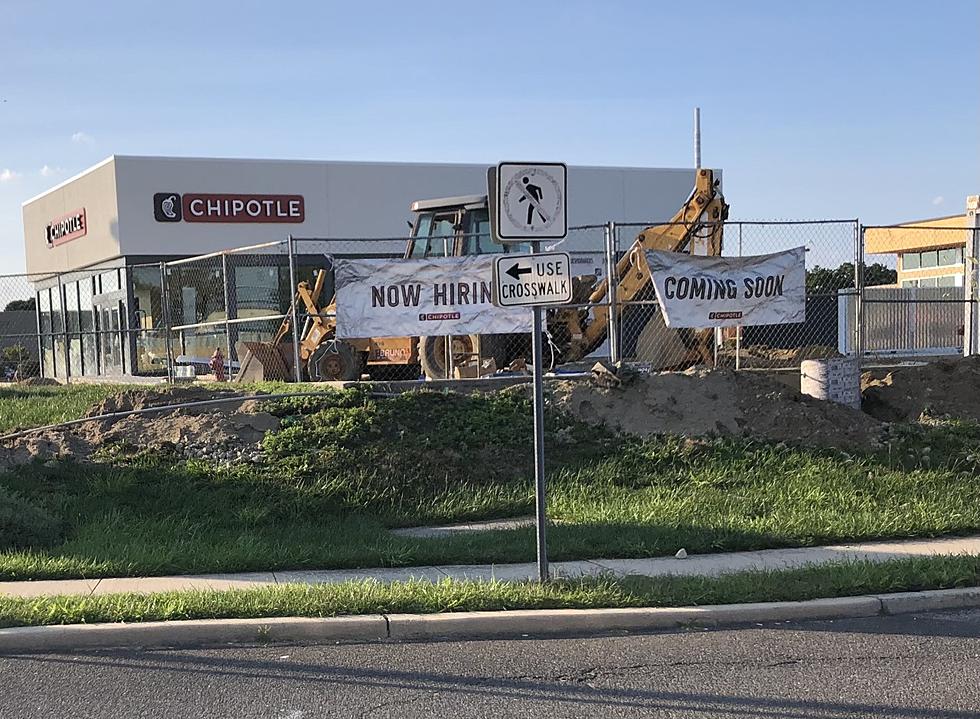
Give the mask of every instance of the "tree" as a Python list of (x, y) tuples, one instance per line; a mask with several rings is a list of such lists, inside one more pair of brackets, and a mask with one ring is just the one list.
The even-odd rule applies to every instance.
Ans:
[[(812, 294), (823, 293), (834, 293), (838, 290), (855, 287), (855, 271), (853, 263), (844, 263), (835, 269), (825, 268), (818, 265), (806, 272), (806, 286), (807, 292)], [(864, 286), (871, 286), (893, 284), (897, 281), (897, 271), (878, 262), (871, 265), (864, 265)]]
[(34, 296), (25, 300), (14, 300), (8, 303), (5, 308), (5, 311), (34, 311), (36, 306), (36, 300)]

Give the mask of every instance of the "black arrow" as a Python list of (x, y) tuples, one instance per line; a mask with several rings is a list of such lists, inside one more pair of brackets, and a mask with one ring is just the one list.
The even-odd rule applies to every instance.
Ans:
[(521, 268), (519, 264), (516, 263), (505, 272), (516, 280), (519, 280), (521, 275), (528, 274), (531, 272), (531, 267)]

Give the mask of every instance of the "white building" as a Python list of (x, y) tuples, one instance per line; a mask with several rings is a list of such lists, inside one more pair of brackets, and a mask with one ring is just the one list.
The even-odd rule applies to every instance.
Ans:
[[(344, 239), (350, 255), (360, 253), (358, 239), (407, 236), (410, 204), (419, 199), (486, 193), (486, 165), (471, 164), (380, 163), (113, 156), (22, 205), (27, 271), (36, 275), (42, 372), (49, 376), (152, 373), (164, 371), (146, 345), (159, 341), (163, 320), (159, 262), (282, 239), (287, 236)], [(570, 226), (620, 221), (664, 221), (670, 219), (689, 195), (694, 183), (694, 169), (569, 167), (568, 216)], [(237, 255), (232, 262), (244, 261), (231, 291), (241, 290), (257, 306), (265, 295), (274, 306), (246, 308), (264, 314), (284, 312), (291, 296), (280, 258)], [(172, 325), (226, 311), (220, 285), (209, 296), (197, 287), (178, 287), (171, 291)], [(586, 250), (573, 237), (565, 247)], [(364, 242), (364, 255), (380, 245)]]

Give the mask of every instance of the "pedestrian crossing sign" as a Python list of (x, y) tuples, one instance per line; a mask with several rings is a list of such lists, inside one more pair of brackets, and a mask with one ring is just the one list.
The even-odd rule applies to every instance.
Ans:
[(563, 239), (567, 234), (567, 167), (564, 163), (534, 162), (501, 162), (490, 175), (495, 186), (488, 188), (493, 204), (493, 227), (496, 238), (502, 241), (517, 241)]

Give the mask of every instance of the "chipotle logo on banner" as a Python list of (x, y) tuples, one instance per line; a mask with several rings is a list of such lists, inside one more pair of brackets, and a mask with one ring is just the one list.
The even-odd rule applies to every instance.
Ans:
[(45, 231), (47, 246), (53, 247), (85, 235), (87, 231), (86, 213), (84, 208), (80, 208), (53, 220), (46, 225)]
[(261, 223), (302, 223), (305, 219), (304, 197), (300, 195), (191, 194), (162, 192), (154, 194), (154, 216), (158, 222)]

